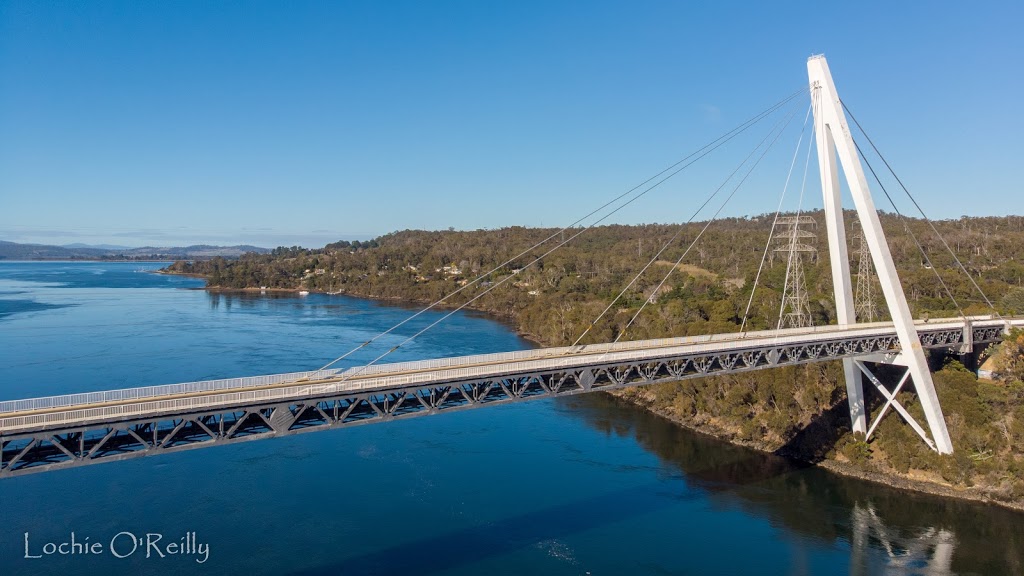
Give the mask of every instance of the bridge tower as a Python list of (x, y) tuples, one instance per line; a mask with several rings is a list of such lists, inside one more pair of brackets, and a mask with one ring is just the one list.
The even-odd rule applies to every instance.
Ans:
[[(857, 323), (841, 199), (838, 167), (842, 168), (856, 208), (856, 214), (901, 345), (901, 353), (894, 358), (878, 359), (889, 363), (904, 366), (907, 370), (898, 386), (891, 392), (884, 387), (861, 360), (847, 359), (843, 361), (853, 431), (869, 436), (891, 405), (933, 449), (944, 454), (952, 453), (953, 449), (928, 367), (907, 301), (898, 277), (845, 115), (826, 60), (822, 54), (809, 58), (807, 64), (815, 127), (815, 131), (838, 322), (841, 326)], [(896, 400), (896, 396), (908, 379), (912, 380), (932, 435), (930, 439), (912, 417)], [(861, 373), (871, 381), (887, 401), (869, 430), (867, 426)]]

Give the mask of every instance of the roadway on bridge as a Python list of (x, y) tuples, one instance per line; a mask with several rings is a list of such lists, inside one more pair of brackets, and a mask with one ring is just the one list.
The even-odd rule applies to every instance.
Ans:
[[(79, 422), (83, 424), (105, 417), (141, 417), (164, 412), (171, 406), (193, 410), (217, 408), (244, 398), (261, 401), (274, 400), (286, 401), (347, 392), (382, 393), (412, 384), (426, 385), (469, 378), (499, 377), (552, 368), (583, 368), (622, 361), (634, 361), (689, 353), (730, 352), (769, 345), (802, 344), (862, 336), (882, 336), (895, 333), (891, 323), (872, 323), (845, 327), (831, 326), (639, 341), (532, 350), (350, 368), (326, 376), (280, 375), (279, 381), (268, 384), (250, 385), (252, 378), (203, 382), (105, 392), (100, 395), (124, 393), (125, 398), (83, 402), (77, 399), (88, 395), (70, 395), (0, 403), (4, 405), (35, 405), (40, 407), (3, 411), (0, 415), (0, 434), (52, 423), (66, 427)], [(923, 332), (964, 327), (964, 319), (943, 319), (930, 322), (918, 322), (918, 329)], [(1003, 326), (1007, 322), (980, 317), (971, 320), (975, 327), (994, 325)], [(1016, 320), (1010, 324), (1024, 326), (1024, 321)], [(202, 389), (216, 382), (217, 388)]]

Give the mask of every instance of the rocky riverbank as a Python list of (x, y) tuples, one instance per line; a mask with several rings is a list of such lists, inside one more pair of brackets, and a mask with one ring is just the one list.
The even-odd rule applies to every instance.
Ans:
[(910, 470), (907, 474), (872, 469), (868, 466), (852, 463), (841, 455), (822, 459), (806, 459), (797, 457), (776, 442), (761, 440), (750, 440), (742, 438), (736, 428), (714, 418), (697, 424), (682, 418), (671, 410), (657, 405), (649, 394), (645, 394), (642, 390), (635, 388), (608, 393), (638, 406), (655, 415), (670, 421), (675, 425), (755, 450), (784, 456), (821, 467), (834, 473), (899, 489), (990, 504), (1024, 512), (1024, 502), (995, 499), (983, 488), (976, 486), (957, 486), (945, 481), (939, 474), (922, 470)]
[[(794, 419), (792, 429), (809, 429), (809, 420), (817, 420), (816, 426), (831, 428), (830, 435), (816, 440), (827, 444), (815, 451), (791, 445), (794, 439), (783, 434), (758, 434), (744, 428), (750, 419), (738, 415), (710, 414), (695, 418), (683, 416), (676, 402), (667, 401), (659, 388), (672, 385), (657, 385), (611, 392), (615, 396), (641, 407), (680, 426), (750, 448), (780, 455), (819, 466), (835, 473), (901, 489), (994, 504), (1024, 512), (1024, 500), (999, 496), (994, 486), (984, 483), (970, 485), (971, 481), (956, 483), (949, 482), (938, 472), (910, 467), (902, 473), (869, 458), (856, 462), (848, 455), (854, 452), (839, 447), (849, 448), (853, 444), (850, 435), (842, 430), (842, 420), (845, 416), (845, 397), (820, 402)], [(506, 309), (473, 303), (467, 309), (487, 314), (509, 326), (521, 336), (539, 346), (557, 345), (526, 329), (520, 317)], [(344, 295), (413, 307), (417, 309), (430, 303), (424, 300), (386, 296), (349, 290)], [(206, 289), (215, 292), (299, 292), (297, 288), (262, 289), (258, 287), (228, 288), (213, 286)], [(437, 309), (454, 309), (456, 306), (438, 306)], [(909, 442), (921, 442), (915, 436)], [(832, 414), (824, 414), (830, 407)], [(831, 417), (836, 421), (822, 421)]]

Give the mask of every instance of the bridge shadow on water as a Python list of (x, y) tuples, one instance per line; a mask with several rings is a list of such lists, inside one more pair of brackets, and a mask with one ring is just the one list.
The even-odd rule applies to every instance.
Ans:
[[(706, 499), (709, 493), (725, 495), (727, 504), (736, 488), (747, 486), (758, 492), (757, 484), (811, 466), (796, 461), (743, 449), (685, 430), (639, 410), (626, 411), (612, 398), (601, 394), (556, 400), (556, 409), (583, 421), (592, 428), (622, 436), (632, 436), (648, 449), (651, 442), (668, 444), (675, 447), (671, 458), (687, 465), (658, 471), (658, 481), (595, 495), (501, 519), (400, 543), (378, 550), (348, 557), (339, 556), (336, 563), (290, 572), (298, 576), (337, 573), (363, 575), (407, 574), (430, 574), (444, 572), (600, 527), (615, 524), (661, 510), (682, 500)], [(614, 461), (600, 464), (615, 466)]]
[[(607, 395), (588, 395), (565, 401), (572, 408), (565, 411), (578, 415), (592, 426), (607, 433), (631, 437), (662, 461), (665, 466), (679, 470), (690, 485), (702, 489), (714, 504), (765, 519), (780, 530), (832, 545), (854, 546), (857, 541), (868, 540), (879, 555), (897, 562), (907, 559), (907, 549), (895, 543), (901, 542), (909, 548), (937, 530), (954, 535), (955, 551), (952, 557), (951, 573), (973, 574), (1024, 573), (1024, 533), (1018, 527), (1024, 524), (1024, 514), (995, 506), (899, 490), (877, 483), (841, 476), (814, 465), (822, 460), (850, 424), (846, 401), (836, 404), (795, 435), (791, 441), (772, 454), (741, 447), (681, 427), (636, 406)], [(864, 534), (857, 518), (867, 509), (883, 531)], [(852, 572), (873, 573), (885, 566), (868, 566), (862, 557), (848, 567)], [(872, 390), (866, 397), (869, 413), (881, 407), (882, 397)], [(881, 549), (880, 533), (896, 555)]]
[(573, 534), (655, 511), (664, 506), (664, 484), (651, 483), (545, 508), (481, 525), (477, 525), (396, 544), (384, 549), (342, 559), (335, 564), (291, 572), (297, 576), (328, 574), (377, 575), (394, 574), (431, 574), (441, 572)]
[(644, 444), (666, 440), (678, 450), (672, 457), (688, 464), (676, 470), (658, 474), (664, 479), (684, 479), (694, 490), (660, 481), (600, 494), (498, 520), (395, 544), (386, 548), (349, 557), (339, 557), (336, 563), (291, 572), (296, 575), (340, 573), (363, 575), (402, 574), (427, 574), (443, 572), (599, 527), (617, 523), (663, 509), (679, 499), (704, 499), (708, 493), (726, 495), (727, 501), (738, 486), (756, 487), (759, 483), (810, 466), (792, 460), (742, 449), (685, 431), (658, 418), (635, 410), (626, 416), (640, 417), (638, 421), (624, 416), (621, 407), (614, 406), (615, 400), (594, 395), (560, 402), (559, 409), (583, 419), (591, 426), (606, 432), (614, 430), (617, 435), (633, 435)]
[[(680, 500), (705, 499), (712, 510), (734, 510), (768, 522), (782, 533), (833, 547), (853, 548), (851, 565), (837, 569), (865, 573), (884, 567), (878, 563), (906, 561), (915, 542), (936, 531), (953, 535), (952, 571), (956, 573), (1002, 573), (1024, 570), (1024, 534), (1017, 529), (1024, 521), (1024, 514), (994, 507), (903, 491), (830, 473), (810, 463), (778, 455), (795, 453), (823, 458), (841, 433), (831, 425), (847, 417), (845, 403), (837, 405), (801, 432), (775, 455), (743, 448), (688, 430), (607, 395), (595, 394), (555, 400), (556, 410), (609, 437), (629, 438), (662, 462), (657, 481), (579, 499), (485, 523), (394, 544), (385, 548), (347, 557), (339, 554), (335, 563), (292, 572), (297, 575), (340, 573), (366, 575), (399, 574), (429, 574), (453, 571), (487, 559), (666, 509)], [(875, 556), (857, 556), (857, 542), (869, 542)], [(866, 533), (859, 519), (868, 515), (876, 522)], [(680, 516), (680, 525), (695, 520)], [(877, 534), (884, 534), (885, 550)]]

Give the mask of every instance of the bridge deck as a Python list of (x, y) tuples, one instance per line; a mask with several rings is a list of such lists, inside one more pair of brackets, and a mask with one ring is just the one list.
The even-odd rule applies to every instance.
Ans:
[[(696, 354), (719, 354), (791, 345), (820, 344), (857, 338), (895, 337), (891, 323), (872, 323), (845, 327), (833, 326), (636, 341), (445, 358), (313, 372), (292, 373), (105, 391), (0, 402), (0, 436), (25, 431), (88, 425), (108, 420), (122, 420), (178, 412), (187, 412), (276, 401), (304, 400), (309, 398), (356, 392), (369, 393), (492, 377), (497, 378), (548, 371), (580, 369), (599, 364), (625, 363)], [(964, 329), (963, 319), (943, 319), (917, 325), (925, 346), (958, 344), (945, 337), (933, 342), (926, 336)], [(973, 330), (1002, 330), (1007, 323), (986, 318), (972, 318)]]
[[(0, 478), (163, 453), (478, 407), (490, 404), (567, 395), (805, 363), (849, 358), (882, 359), (901, 350), (894, 328), (888, 322), (840, 327), (836, 326), (638, 341), (447, 358), (315, 372), (282, 374), (85, 393), (0, 402)], [(966, 349), (999, 340), (1008, 325), (1024, 326), (1024, 320), (1003, 321), (986, 318), (940, 320), (917, 324), (922, 347)]]

